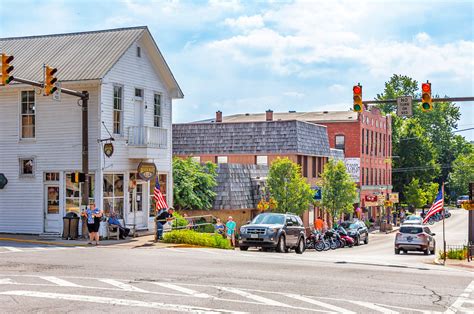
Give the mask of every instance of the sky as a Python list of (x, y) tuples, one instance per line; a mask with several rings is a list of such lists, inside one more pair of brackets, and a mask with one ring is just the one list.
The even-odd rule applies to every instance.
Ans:
[[(266, 1), (210, 0), (206, 1), (152, 0), (145, 1), (131, 0), (18, 0), (14, 1), (0, 0), (0, 37), (10, 37), (86, 31), (147, 25), (185, 95), (184, 99), (174, 101), (173, 122), (187, 122), (215, 117), (217, 109), (225, 114), (265, 112), (268, 108), (280, 113), (291, 110), (302, 111), (347, 110), (352, 107), (352, 86), (360, 82), (363, 87), (363, 100), (370, 100), (383, 91), (385, 82), (394, 74), (406, 75), (420, 82), (430, 80), (433, 94), (444, 96), (474, 96), (474, 1), (460, 0), (440, 1), (436, 0), (358, 1), (344, 0)], [(474, 128), (474, 102), (458, 103), (462, 115), (457, 129)], [(458, 133), (474, 141), (474, 130)]]

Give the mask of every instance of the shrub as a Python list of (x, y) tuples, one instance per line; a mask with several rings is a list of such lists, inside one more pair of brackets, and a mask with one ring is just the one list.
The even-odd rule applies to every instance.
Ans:
[(228, 240), (219, 235), (215, 234), (200, 233), (190, 230), (174, 230), (164, 234), (163, 242), (168, 243), (187, 244), (201, 246), (217, 248), (224, 249), (231, 249), (233, 248)]
[[(453, 259), (462, 260), (467, 259), (468, 251), (467, 247), (465, 247), (461, 249), (449, 249), (446, 253), (446, 258), (449, 259)], [(442, 251), (439, 252), (440, 259), (444, 259), (444, 252)]]

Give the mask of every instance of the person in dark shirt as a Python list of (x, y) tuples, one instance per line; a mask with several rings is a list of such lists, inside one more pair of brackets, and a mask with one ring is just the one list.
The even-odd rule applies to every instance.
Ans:
[(173, 210), (174, 209), (170, 208), (166, 210), (164, 210), (157, 215), (156, 219), (157, 225), (156, 223), (157, 230), (157, 234), (156, 238), (157, 240), (161, 240), (163, 235), (163, 227), (165, 223), (173, 218)]

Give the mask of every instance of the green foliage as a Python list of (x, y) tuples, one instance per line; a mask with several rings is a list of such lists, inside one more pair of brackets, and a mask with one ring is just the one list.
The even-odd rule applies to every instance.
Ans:
[(322, 175), (323, 184), (322, 185), (322, 206), (330, 213), (332, 218), (335, 219), (343, 212), (351, 212), (353, 209), (353, 204), (357, 196), (356, 185), (347, 172), (344, 163), (341, 161), (335, 161), (331, 159), (325, 166)]
[(223, 238), (221, 235), (214, 234), (200, 233), (190, 230), (173, 230), (165, 233), (162, 241), (166, 243), (187, 244), (201, 246), (217, 248), (224, 249), (233, 249), (228, 239)]
[(468, 186), (470, 182), (474, 182), (474, 151), (472, 151), (465, 155), (461, 155), (453, 162), (453, 166), (452, 171), (449, 177), (449, 184), (450, 188), (454, 190), (457, 195), (463, 195), (468, 194)]
[[(461, 249), (449, 249), (446, 253), (446, 258), (448, 259), (452, 259), (463, 260), (467, 259), (468, 252), (468, 248), (465, 246)], [(440, 259), (444, 259), (444, 252), (442, 251), (439, 252), (439, 257)]]
[(412, 205), (416, 208), (421, 208), (428, 203), (432, 203), (439, 190), (439, 184), (435, 183), (420, 183), (420, 180), (413, 178), (411, 182), (408, 185), (404, 186), (404, 191), (405, 199), (408, 204)]
[[(401, 96), (411, 96), (414, 98), (420, 94), (415, 93), (419, 90), (418, 82), (405, 75), (400, 75), (394, 74), (389, 81), (385, 83), (385, 88), (383, 93), (377, 95), (376, 99), (378, 100), (395, 99)], [(378, 105), (384, 114), (396, 112), (397, 106), (396, 102), (394, 103), (382, 104)]]
[(174, 202), (175, 207), (179, 209), (203, 209), (208, 210), (212, 208), (213, 202), (216, 195), (214, 189), (217, 185), (216, 179), (217, 175), (216, 168), (218, 167), (212, 163), (201, 164), (192, 160), (191, 158), (184, 159), (174, 158), (173, 161), (173, 174), (174, 186), (173, 190)]
[(174, 219), (172, 222), (172, 224), (173, 228), (177, 228), (180, 229), (187, 226), (188, 224), (188, 222), (182, 215), (175, 211), (173, 214)]
[(313, 193), (309, 185), (301, 174), (301, 167), (287, 158), (279, 158), (273, 162), (269, 170), (268, 180), (267, 182), (271, 196), (276, 202), (276, 207), (273, 211), (285, 213), (286, 212), (292, 212), (299, 215), (309, 208), (313, 198)]

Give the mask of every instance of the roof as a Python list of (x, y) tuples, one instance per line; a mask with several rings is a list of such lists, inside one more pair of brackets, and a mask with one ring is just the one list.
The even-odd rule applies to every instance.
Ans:
[(159, 55), (154, 59), (161, 61), (166, 73), (164, 79), (173, 83), (169, 87), (177, 90), (182, 98), (182, 93), (169, 68), (146, 26), (133, 27), (85, 32), (22, 37), (0, 38), (0, 48), (3, 53), (15, 56), (12, 64), (15, 68), (12, 75), (26, 79), (38, 81), (43, 81), (42, 65), (47, 64), (58, 69), (58, 80), (63, 82), (70, 81), (78, 81), (102, 79), (134, 42), (144, 37), (153, 42), (155, 53), (151, 52), (153, 61), (153, 55)]
[(177, 155), (220, 154), (297, 154), (313, 156), (330, 156), (330, 150), (326, 126), (294, 120), (292, 121), (251, 122), (231, 123), (205, 123), (183, 124), (173, 124), (173, 154)]
[[(324, 111), (320, 112), (273, 112), (273, 120), (275, 121), (282, 120), (280, 121), (295, 120), (313, 122), (349, 122), (353, 121), (356, 122), (358, 117), (358, 113), (351, 111)], [(222, 121), (223, 123), (234, 122), (249, 122), (266, 121), (266, 113), (256, 113), (252, 114), (247, 113), (243, 114), (237, 114), (228, 116), (224, 116)], [(215, 119), (209, 119), (202, 122), (215, 122)]]

